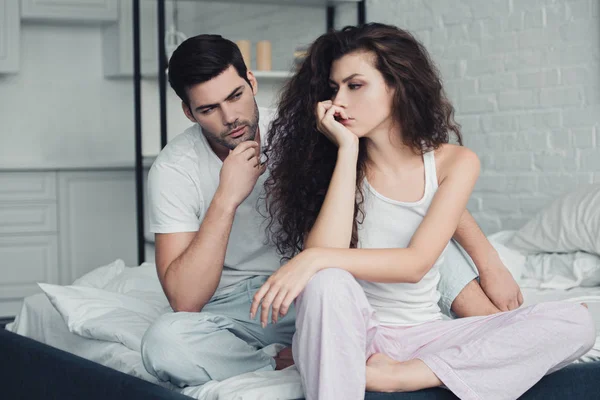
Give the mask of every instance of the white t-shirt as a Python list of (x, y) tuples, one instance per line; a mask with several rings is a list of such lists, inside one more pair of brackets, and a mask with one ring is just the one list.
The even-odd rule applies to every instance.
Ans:
[[(169, 142), (160, 153), (151, 168), (148, 177), (148, 202), (149, 206), (150, 232), (156, 233), (197, 232), (218, 187), (220, 171), (223, 163), (212, 150), (199, 125), (195, 124)], [(265, 204), (258, 198), (264, 198), (263, 184), (268, 174), (268, 170), (258, 180), (253, 190), (243, 203), (237, 208), (228, 243), (222, 276), (216, 292), (221, 293), (231, 290), (239, 282), (254, 276), (269, 276), (280, 267), (280, 258), (274, 245), (268, 242), (266, 233)], [(264, 146), (273, 111), (261, 108), (259, 121), (261, 140)]]
[[(415, 202), (400, 202), (386, 197), (377, 192), (365, 181), (364, 211), (365, 215), (363, 223), (358, 226), (358, 248), (406, 248), (427, 212), (438, 188), (438, 184), (434, 153), (430, 151), (423, 155), (425, 174), (425, 190), (422, 198)], [(399, 325), (403, 326), (419, 324), (443, 318), (438, 303), (440, 296), (437, 286), (440, 279), (439, 264), (443, 259), (444, 251), (429, 272), (417, 283), (382, 283), (359, 280), (370, 303), (376, 311), (382, 325)]]

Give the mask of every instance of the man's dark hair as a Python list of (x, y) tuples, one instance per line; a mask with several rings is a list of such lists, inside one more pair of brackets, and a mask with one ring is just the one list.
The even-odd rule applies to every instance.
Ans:
[(187, 90), (191, 86), (208, 81), (219, 75), (232, 65), (240, 76), (250, 84), (247, 78), (247, 69), (240, 51), (235, 43), (219, 35), (211, 34), (202, 34), (190, 38), (181, 43), (174, 52), (169, 62), (168, 77), (170, 84), (173, 89), (186, 105), (190, 106)]

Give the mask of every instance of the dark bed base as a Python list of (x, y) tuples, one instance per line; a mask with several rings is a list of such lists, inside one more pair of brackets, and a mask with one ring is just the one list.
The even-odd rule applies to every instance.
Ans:
[[(0, 371), (0, 399), (37, 399), (127, 400), (136, 399), (187, 400), (191, 398), (164, 388), (22, 336), (0, 329), (0, 356), (2, 361)], [(520, 399), (533, 400), (593, 400), (600, 399), (600, 362), (584, 364), (575, 364), (544, 378), (524, 395)], [(453, 400), (458, 398), (446, 390), (438, 388), (409, 393), (367, 393), (365, 400)]]

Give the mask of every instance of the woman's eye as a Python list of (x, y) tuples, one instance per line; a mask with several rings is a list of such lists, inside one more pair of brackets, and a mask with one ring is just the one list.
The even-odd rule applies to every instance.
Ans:
[(355, 90), (361, 87), (363, 85), (357, 84), (349, 84), (348, 87), (350, 90)]

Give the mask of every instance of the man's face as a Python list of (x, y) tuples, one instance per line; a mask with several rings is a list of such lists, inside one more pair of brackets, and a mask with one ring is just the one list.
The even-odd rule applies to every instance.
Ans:
[(223, 147), (222, 150), (233, 149), (241, 142), (255, 139), (258, 128), (258, 108), (254, 97), (257, 85), (254, 77), (250, 72), (248, 77), (251, 83), (252, 87), (238, 74), (234, 67), (231, 66), (222, 73), (209, 81), (188, 88), (189, 108), (185, 105), (183, 106), (187, 117), (201, 126), (203, 133), (213, 146)]

